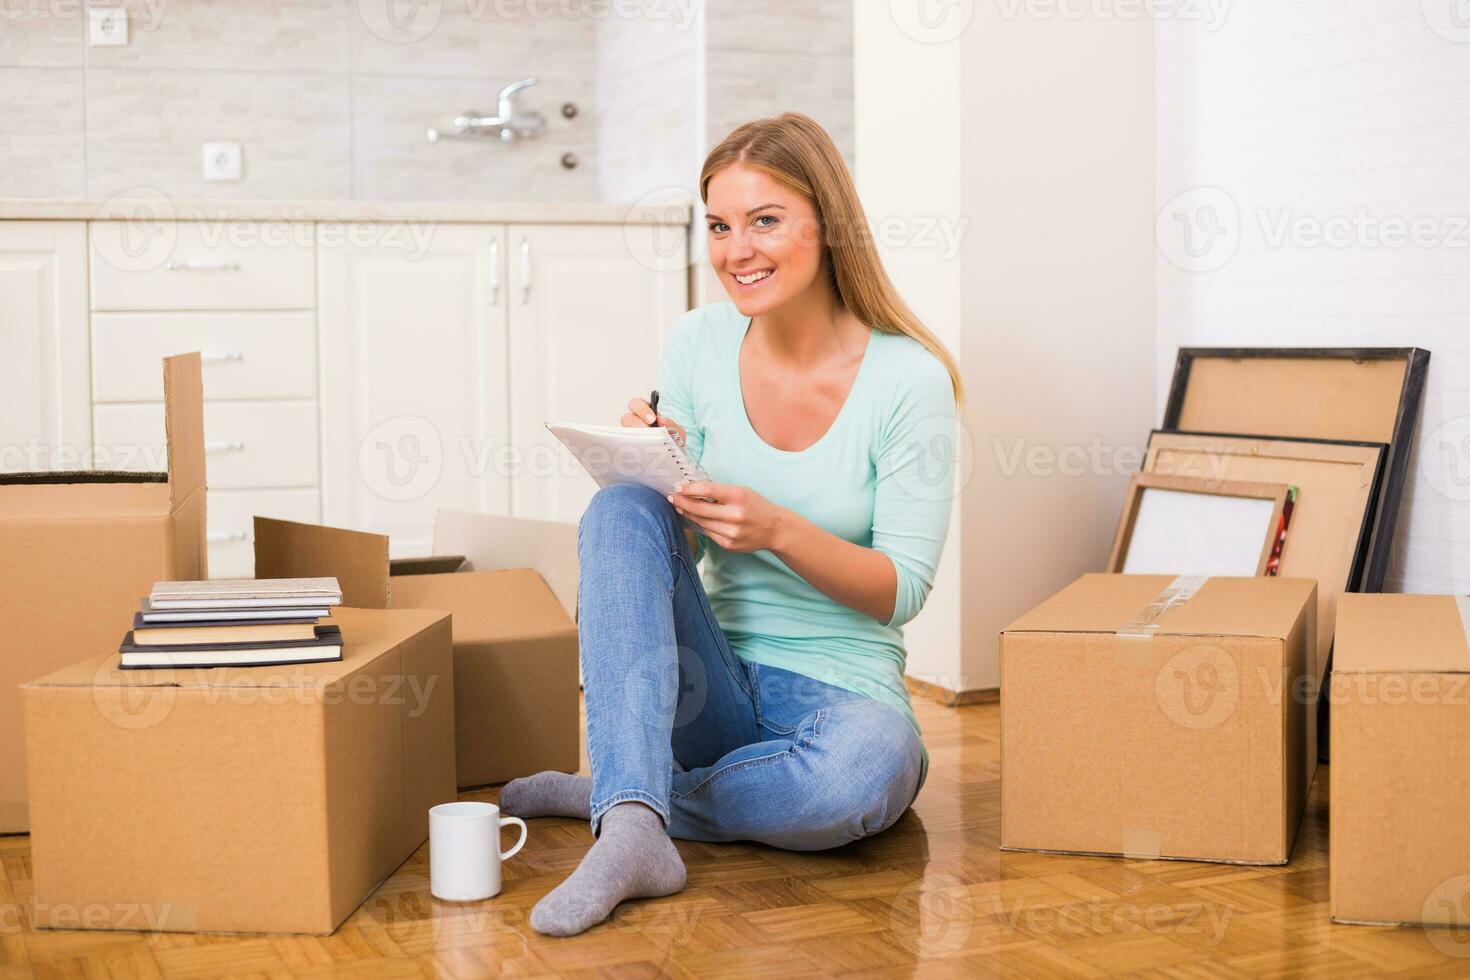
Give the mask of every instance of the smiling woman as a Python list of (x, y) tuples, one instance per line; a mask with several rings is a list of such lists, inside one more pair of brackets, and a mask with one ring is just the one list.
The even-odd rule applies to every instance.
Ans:
[(609, 486), (594, 497), (580, 527), (579, 622), (592, 777), (547, 773), (507, 784), (499, 800), (509, 814), (587, 816), (600, 837), (575, 873), (534, 908), (531, 924), (542, 932), (570, 936), (602, 920), (624, 899), (668, 894), (684, 886), (684, 867), (669, 837), (708, 841), (752, 840), (797, 851), (828, 848), (885, 830), (909, 807), (923, 782), (928, 762), (904, 683), (903, 625), (921, 610), (932, 586), (950, 517), (959, 381), (953, 358), (898, 298), (878, 259), (847, 168), (828, 135), (808, 117), (788, 114), (739, 127), (710, 154), (701, 174), (712, 264), (732, 301), (689, 312), (670, 331), (660, 370), (660, 408), (633, 398), (623, 426), (667, 426), (709, 476), (665, 497), (640, 485)]

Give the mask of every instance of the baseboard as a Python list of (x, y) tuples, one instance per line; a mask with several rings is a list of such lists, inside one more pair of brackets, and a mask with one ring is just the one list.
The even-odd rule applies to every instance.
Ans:
[(982, 704), (993, 704), (999, 702), (999, 688), (970, 689), (961, 691), (953, 691), (939, 684), (905, 676), (905, 683), (911, 695), (940, 703), (947, 707), (955, 707)]

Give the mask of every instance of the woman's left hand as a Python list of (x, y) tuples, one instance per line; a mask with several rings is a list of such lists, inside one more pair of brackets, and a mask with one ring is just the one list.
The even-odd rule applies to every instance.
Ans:
[[(693, 522), (714, 542), (727, 550), (741, 553), (762, 550), (777, 550), (790, 511), (774, 504), (749, 487), (716, 483), (711, 481), (695, 481), (682, 484), (669, 498), (677, 512)], [(698, 498), (713, 498), (713, 503)]]

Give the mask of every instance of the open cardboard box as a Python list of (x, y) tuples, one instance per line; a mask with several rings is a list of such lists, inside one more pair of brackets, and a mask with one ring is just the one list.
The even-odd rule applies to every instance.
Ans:
[[(1462, 931), (1470, 901), (1470, 834), (1466, 834), (1465, 817), (1470, 807), (1470, 601), (1454, 595), (1344, 595), (1339, 608), (1336, 659), (1330, 692), (1332, 737), (1330, 866), (1332, 918), (1355, 923), (1448, 925)], [(1445, 939), (1463, 950), (1464, 942)]]
[(195, 352), (163, 359), (168, 469), (163, 473), (87, 471), (0, 474), (0, 833), (25, 832), (29, 826), (19, 684), (104, 651), (113, 655), (141, 600), (158, 580), (207, 578), (205, 476), (200, 358)]
[(23, 685), (26, 747), (31, 762), (33, 895), (28, 914), (38, 927), (166, 931), (330, 933), (428, 838), (428, 808), (455, 799), (450, 618), (442, 611), (337, 609), (332, 619), (343, 631), (341, 662), (242, 668), (120, 670), (115, 649)]
[(422, 608), (446, 610), (452, 614), (458, 786), (465, 787), (498, 783), (544, 770), (577, 771), (580, 761), (577, 628), (574, 621), (576, 596), (576, 527), (570, 524), (440, 511), (435, 522), (435, 551), (453, 558), (390, 560), (388, 536), (258, 517), (254, 527), (256, 574), (259, 578), (336, 576), (342, 589), (344, 605), (369, 608)]
[(1004, 629), (1000, 640), (1002, 789), (1001, 847), (1011, 849), (1253, 864), (1282, 864), (1288, 860), (1307, 797), (1306, 705), (1298, 693), (1309, 666), (1317, 606), (1313, 581), (1270, 577), (1217, 577), (1184, 581), (1168, 576), (1087, 574)]

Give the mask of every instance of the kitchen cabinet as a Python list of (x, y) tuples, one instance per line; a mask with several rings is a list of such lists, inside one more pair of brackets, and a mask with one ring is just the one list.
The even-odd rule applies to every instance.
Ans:
[(386, 532), (397, 556), (428, 553), (435, 509), (446, 508), (569, 521), (576, 521), (596, 487), (543, 428), (546, 421), (563, 419), (615, 424), (628, 398), (654, 384), (663, 333), (688, 304), (682, 237), (669, 257), (668, 229), (652, 225), (439, 225), (422, 241), (383, 234), (378, 243), (319, 247), (325, 523)]
[(510, 512), (515, 516), (564, 521), (577, 521), (597, 487), (543, 426), (549, 420), (615, 425), (631, 397), (646, 396), (655, 385), (662, 340), (674, 319), (687, 308), (684, 255), (652, 247), (669, 239), (657, 226), (589, 227), (548, 225), (512, 227), (510, 237), (513, 270), (508, 323), (510, 440), (520, 469), (511, 482)]
[(0, 221), (0, 390), (4, 408), (0, 413), (0, 472), (91, 468), (86, 452), (91, 443), (87, 333), (87, 281), (86, 224), (78, 221)]
[(506, 443), (508, 426), (505, 279), (506, 228), (502, 225), (458, 224), (436, 226), (419, 244), (401, 235), (366, 235), (372, 242), (321, 248), (319, 269), (323, 426), (323, 511), (325, 523), (388, 534), (394, 555), (428, 554), (437, 507), (506, 514), (509, 478), (493, 463), (493, 454)]
[[(90, 219), (0, 220), (0, 382), (6, 395), (0, 422), (0, 471), (51, 468), (50, 448), (71, 447), (66, 468), (162, 469), (165, 464), (160, 359), (196, 349), (202, 361), (210, 571), (215, 578), (253, 574), (252, 514), (387, 533), (394, 556), (429, 552), (435, 511), (442, 508), (575, 521), (596, 487), (542, 427), (550, 419), (615, 424), (629, 398), (653, 387), (664, 332), (688, 306), (687, 222), (632, 217), (611, 205), (591, 205), (585, 222), (552, 205), (502, 211), (505, 220), (445, 220), (443, 207), (416, 221), (378, 205), (360, 205), (368, 219), (346, 222), (305, 208), (233, 204), (196, 207), (192, 216), (134, 222), (89, 205)], [(38, 446), (40, 461), (13, 451)], [(288, 220), (252, 212), (289, 212)]]

